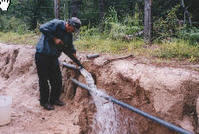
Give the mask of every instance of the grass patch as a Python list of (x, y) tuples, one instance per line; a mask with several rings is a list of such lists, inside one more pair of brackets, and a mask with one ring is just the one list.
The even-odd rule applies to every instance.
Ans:
[(134, 51), (136, 48), (140, 48), (144, 44), (143, 41), (139, 40), (133, 40), (129, 42), (127, 42), (120, 40), (113, 40), (111, 39), (98, 36), (94, 36), (89, 38), (84, 38), (80, 40), (75, 41), (76, 47), (77, 49), (85, 51), (89, 51), (103, 53), (111, 53), (115, 54), (130, 53), (134, 53)]
[[(132, 54), (136, 56), (152, 57), (156, 57), (160, 59), (166, 59), (166, 60), (175, 58), (176, 59), (182, 60), (187, 59), (191, 62), (199, 61), (199, 44), (194, 45), (190, 45), (188, 41), (179, 40), (175, 40), (171, 42), (167, 42), (160, 44), (154, 44), (150, 46), (145, 45), (143, 41), (141, 40), (137, 40), (135, 39), (130, 41), (114, 40), (102, 35), (93, 35), (91, 36), (82, 36), (78, 41), (77, 39), (74, 43), (78, 51), (84, 51), (100, 53), (122, 54)], [(37, 44), (39, 37), (40, 36), (34, 33), (23, 34), (23, 35), (11, 32), (5, 33), (0, 32), (0, 42), (5, 43), (14, 44), (18, 44), (33, 45)]]
[(0, 32), (0, 42), (5, 43), (14, 44), (18, 44), (31, 45), (35, 45), (38, 41), (39, 37), (40, 36), (33, 33), (21, 34), (20, 34), (12, 32), (8, 32), (6, 33)]
[(151, 55), (154, 56), (158, 57), (159, 58), (165, 58), (167, 59), (176, 58), (180, 60), (187, 59), (192, 62), (193, 61), (197, 61), (199, 58), (199, 44), (194, 46), (192, 45), (188, 45), (190, 44), (186, 41), (180, 40), (182, 41), (175, 41), (170, 43), (160, 44), (159, 43), (159, 47), (152, 52)]
[(191, 62), (199, 61), (199, 44), (195, 45), (190, 45), (188, 41), (180, 40), (176, 40), (171, 42), (167, 42), (160, 44), (154, 44), (150, 46), (144, 45), (144, 42), (141, 40), (133, 40), (129, 42), (127, 42), (119, 40), (115, 40), (104, 38), (102, 38), (98, 36), (92, 36), (92, 37), (79, 40), (75, 42), (77, 49), (87, 51), (97, 52), (104, 53), (125, 54), (132, 54), (136, 56), (155, 57), (161, 59), (165, 59), (167, 60), (175, 58), (175, 59), (182, 60), (187, 59)]

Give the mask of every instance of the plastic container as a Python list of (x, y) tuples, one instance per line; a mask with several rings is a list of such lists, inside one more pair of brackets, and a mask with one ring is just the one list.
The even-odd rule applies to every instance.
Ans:
[(0, 96), (0, 126), (5, 125), (9, 123), (11, 119), (11, 112), (12, 98), (11, 96)]

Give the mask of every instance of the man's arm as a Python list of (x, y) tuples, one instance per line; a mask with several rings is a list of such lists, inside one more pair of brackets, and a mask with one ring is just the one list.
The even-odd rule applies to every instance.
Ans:
[(41, 25), (40, 28), (40, 32), (41, 32), (46, 36), (49, 38), (54, 40), (56, 30), (58, 25), (59, 25), (59, 21), (57, 20), (53, 20), (51, 21), (50, 21), (46, 23)]
[(69, 59), (72, 59), (76, 64), (82, 68), (84, 68), (80, 61), (77, 59), (76, 54), (70, 54), (67, 56), (71, 58)]
[(72, 61), (73, 59), (73, 63), (74, 62), (79, 66), (82, 68), (85, 68), (83, 66), (76, 56), (76, 51), (72, 53), (71, 52), (71, 51), (65, 48), (64, 47), (63, 51)]

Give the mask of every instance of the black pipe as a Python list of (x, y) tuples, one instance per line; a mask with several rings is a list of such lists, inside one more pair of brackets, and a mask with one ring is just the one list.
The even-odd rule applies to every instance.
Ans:
[[(112, 97), (107, 95), (108, 96), (100, 96), (103, 97), (108, 100), (123, 107), (128, 109), (136, 113), (154, 121), (164, 126), (181, 134), (192, 134), (192, 133), (184, 129), (174, 125), (170, 123), (160, 119), (161, 118), (158, 118), (149, 114), (134, 107), (130, 105), (120, 101)], [(82, 83), (81, 83), (75, 79), (71, 79), (72, 81), (80, 87), (89, 91), (92, 91), (88, 86)]]
[(63, 66), (68, 68), (71, 69), (79, 71), (80, 69), (81, 68), (77, 68), (75, 65), (71, 64), (68, 64), (64, 62), (63, 63), (62, 62)]
[(72, 78), (72, 80), (71, 78), (72, 82), (76, 84), (80, 87), (89, 91), (91, 91), (91, 89), (86, 85), (80, 82), (75, 79)]
[(91, 54), (86, 56), (88, 59), (95, 58), (99, 57), (99, 54)]

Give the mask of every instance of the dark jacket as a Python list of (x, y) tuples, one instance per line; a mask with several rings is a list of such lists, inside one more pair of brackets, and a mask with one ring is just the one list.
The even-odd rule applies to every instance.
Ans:
[[(73, 44), (73, 37), (72, 33), (70, 33), (66, 32), (65, 24), (66, 22), (61, 20), (55, 19), (52, 20), (40, 26), (40, 30), (42, 33), (42, 35), (38, 43), (37, 42), (36, 51), (37, 53), (41, 53), (46, 55), (59, 57), (61, 53), (62, 52), (63, 52), (68, 55), (75, 53), (76, 53), (76, 51)], [(53, 40), (54, 37), (61, 39), (63, 41), (64, 45), (56, 45)]]
[[(36, 47), (36, 52), (42, 54), (49, 56), (53, 56), (58, 57), (62, 54), (60, 53), (63, 52), (67, 55), (77, 64), (82, 67), (83, 67), (79, 60), (75, 57), (72, 55), (77, 52), (76, 51), (73, 44), (73, 37), (72, 33), (66, 32), (65, 24), (66, 22), (61, 20), (55, 19), (52, 20), (40, 26), (40, 30), (42, 33), (42, 35)], [(53, 39), (54, 37), (58, 38), (62, 40), (64, 44), (58, 44), (60, 45), (55, 44)]]

